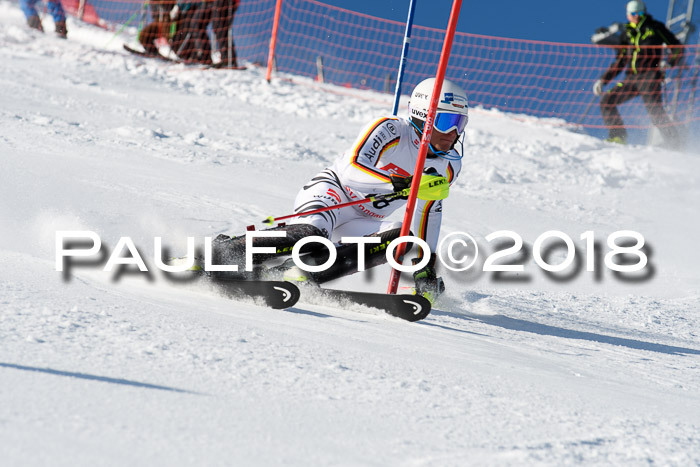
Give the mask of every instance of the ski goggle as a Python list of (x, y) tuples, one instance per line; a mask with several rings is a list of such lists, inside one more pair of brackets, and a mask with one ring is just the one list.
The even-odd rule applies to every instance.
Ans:
[(642, 11), (637, 11), (635, 12), (629, 12), (629, 15), (634, 17), (635, 16), (643, 16), (644, 14), (644, 12)]
[[(449, 154), (451, 152), (440, 151), (433, 147), (431, 143), (429, 147), (434, 155), (447, 160), (461, 160), (463, 156), (463, 139), (460, 135), (456, 140), (455, 144), (459, 142), (462, 149), (461, 151), (455, 151), (456, 155)], [(422, 136), (423, 133), (424, 122), (416, 117), (411, 117), (409, 121), (414, 128), (419, 131)], [(464, 116), (467, 121), (469, 119)], [(466, 126), (466, 123), (463, 124)]]
[(458, 134), (461, 134), (464, 130), (468, 122), (468, 115), (438, 112), (434, 123), (433, 128), (441, 133), (448, 133), (456, 129)]

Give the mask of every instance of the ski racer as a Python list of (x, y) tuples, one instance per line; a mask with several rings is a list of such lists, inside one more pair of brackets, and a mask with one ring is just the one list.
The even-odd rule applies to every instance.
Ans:
[(634, 0), (627, 3), (626, 9), (628, 21), (622, 43), (623, 47), (618, 50), (616, 59), (593, 87), (594, 94), (599, 97), (603, 92), (603, 86), (612, 80), (627, 67), (626, 78), (602, 96), (600, 103), (603, 120), (609, 132), (608, 141), (624, 144), (627, 138), (627, 133), (620, 115), (616, 107), (640, 94), (653, 124), (658, 127), (666, 142), (673, 147), (678, 145), (678, 132), (663, 107), (663, 85), (666, 68), (675, 66), (682, 61), (683, 49), (679, 47), (673, 48), (668, 61), (663, 60), (663, 44), (670, 46), (678, 46), (681, 42), (660, 22), (655, 20), (647, 13), (644, 1)]
[[(420, 82), (413, 91), (409, 102), (409, 119), (391, 116), (379, 118), (365, 127), (351, 147), (330, 166), (313, 177), (296, 195), (294, 212), (300, 213), (361, 199), (369, 196), (395, 193), (410, 187), (435, 79), (431, 78)], [(275, 246), (277, 253), (255, 255), (258, 262), (289, 253), (296, 242), (307, 236), (319, 236), (336, 241), (343, 236), (380, 236), (380, 243), (365, 245), (365, 266), (369, 268), (386, 262), (385, 250), (388, 243), (399, 236), (400, 223), (387, 220), (388, 216), (406, 204), (408, 198), (404, 196), (297, 217), (290, 223), (270, 230), (285, 230), (286, 238), (255, 238), (254, 246)], [(451, 185), (460, 173), (462, 155), (454, 148), (462, 136), (468, 121), (468, 102), (465, 90), (445, 78), (443, 83), (425, 166), (425, 173), (442, 176)], [(444, 283), (437, 273), (435, 251), (440, 231), (442, 215), (442, 201), (417, 199), (412, 234), (426, 241), (431, 251), (421, 251), (412, 264), (417, 264), (424, 255), (431, 255), (427, 265), (414, 273), (415, 291), (433, 302), (444, 290)], [(321, 272), (308, 273), (292, 265), (291, 259), (275, 270), (282, 273), (285, 280), (323, 282), (357, 272), (357, 244), (339, 244), (337, 261), (328, 269)], [(245, 237), (232, 238), (221, 235), (214, 242), (215, 258), (222, 264), (242, 264), (241, 258), (245, 249)], [(327, 250), (321, 246), (321, 251), (312, 251), (303, 261), (307, 264), (324, 264), (328, 256)]]

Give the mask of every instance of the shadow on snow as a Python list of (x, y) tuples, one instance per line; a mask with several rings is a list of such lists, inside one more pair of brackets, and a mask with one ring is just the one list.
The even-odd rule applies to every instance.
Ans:
[(633, 339), (611, 336), (590, 332), (573, 330), (509, 317), (502, 315), (479, 315), (465, 311), (453, 312), (434, 310), (430, 313), (437, 316), (442, 315), (462, 319), (468, 319), (481, 322), (485, 324), (510, 330), (527, 332), (535, 334), (571, 339), (583, 340), (625, 347), (636, 350), (642, 350), (674, 355), (700, 355), (700, 350), (655, 343)]
[(71, 377), (80, 379), (103, 382), (113, 384), (123, 385), (151, 389), (198, 395), (203, 394), (191, 391), (177, 388), (123, 379), (73, 372), (64, 371), (47, 368), (34, 367), (0, 362), (0, 368), (6, 368), (44, 373), (59, 376)]

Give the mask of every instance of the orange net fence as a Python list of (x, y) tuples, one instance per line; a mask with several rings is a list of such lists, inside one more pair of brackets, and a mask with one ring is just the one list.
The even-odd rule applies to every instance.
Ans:
[[(615, 47), (530, 41), (456, 33), (446, 77), (467, 89), (471, 105), (540, 117), (560, 119), (566, 123), (594, 129), (606, 128), (614, 120), (608, 116), (604, 122), (605, 106), (592, 92), (593, 85), (615, 59)], [(242, 62), (266, 64), (276, 0), (209, 0), (184, 3), (173, 0), (88, 0), (83, 4), (83, 19), (118, 31), (124, 24), (138, 28), (140, 41), (145, 50), (155, 53), (163, 45), (183, 61), (198, 63), (220, 63), (229, 66)], [(403, 41), (405, 24), (323, 4), (315, 0), (283, 0), (275, 54), (277, 71), (355, 88), (393, 92)], [(700, 112), (695, 104), (699, 63), (698, 46), (682, 47), (685, 57), (677, 66), (654, 78), (656, 85), (618, 91), (614, 80), (609, 86), (618, 94), (633, 93), (618, 101), (641, 95), (619, 107), (620, 115), (614, 126), (623, 122), (627, 128), (647, 128), (653, 125), (686, 125), (700, 121)], [(413, 29), (411, 45), (402, 88), (408, 93), (421, 80), (435, 74), (445, 31), (415, 25)], [(659, 94), (669, 121), (659, 121), (656, 116), (660, 111), (649, 104), (651, 92)], [(69, 14), (78, 15), (80, 0), (62, 0)]]

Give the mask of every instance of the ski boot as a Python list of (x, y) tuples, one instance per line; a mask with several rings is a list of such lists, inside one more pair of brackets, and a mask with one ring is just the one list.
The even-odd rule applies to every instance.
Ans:
[(620, 136), (614, 136), (606, 139), (605, 141), (608, 142), (624, 145), (626, 144), (626, 139)]
[(27, 24), (30, 28), (35, 29), (41, 32), (44, 32), (42, 24), (40, 19), (38, 15), (33, 15), (27, 19)]
[[(436, 254), (433, 253), (427, 265), (420, 270), (413, 273), (415, 284), (414, 294), (423, 296), (431, 302), (431, 305), (434, 305), (440, 295), (445, 292), (445, 287), (443, 279), (441, 277), (437, 277), (435, 269), (436, 258)], [(414, 265), (421, 261), (419, 257), (412, 260)]]
[(59, 21), (55, 23), (55, 32), (58, 37), (63, 39), (67, 39), (67, 33), (66, 22), (64, 19), (63, 21)]

